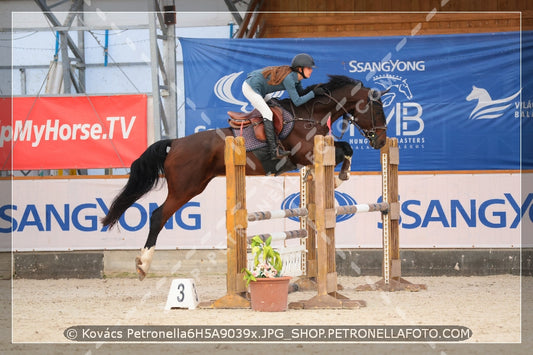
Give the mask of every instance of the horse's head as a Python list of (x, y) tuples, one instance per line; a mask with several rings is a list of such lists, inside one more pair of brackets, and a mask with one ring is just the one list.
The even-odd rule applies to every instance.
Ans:
[(387, 126), (381, 98), (387, 91), (381, 91), (364, 87), (360, 81), (344, 76), (330, 75), (330, 81), (322, 86), (330, 93), (331, 97), (336, 103), (335, 110), (358, 129), (363, 136), (369, 140), (369, 145), (378, 150), (385, 145), (387, 136), (386, 135)]

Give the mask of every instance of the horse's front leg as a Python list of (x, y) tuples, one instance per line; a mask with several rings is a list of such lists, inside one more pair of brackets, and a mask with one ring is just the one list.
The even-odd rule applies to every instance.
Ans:
[(335, 147), (335, 154), (336, 164), (342, 163), (341, 169), (335, 182), (336, 189), (344, 181), (348, 180), (349, 178), (351, 166), (351, 159), (353, 155), (353, 150), (347, 142), (338, 141), (334, 143)]
[(155, 251), (155, 246), (151, 246), (153, 247), (145, 247), (141, 250), (141, 254), (140, 256), (135, 258), (135, 260), (136, 270), (140, 281), (141, 280), (142, 281), (145, 277), (151, 265), (152, 258)]
[(341, 169), (338, 176), (340, 180), (344, 181), (349, 180), (351, 164), (351, 156), (344, 156), (343, 165), (342, 163)]

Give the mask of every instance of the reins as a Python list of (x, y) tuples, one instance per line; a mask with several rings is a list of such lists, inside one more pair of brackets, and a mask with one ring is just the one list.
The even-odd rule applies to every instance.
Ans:
[[(378, 138), (385, 132), (387, 128), (386, 124), (381, 126), (376, 126), (374, 104), (379, 101), (369, 97), (370, 112), (372, 127), (371, 129), (365, 129), (361, 128), (357, 122), (357, 119), (345, 108), (343, 103), (340, 102), (328, 93), (324, 95), (326, 96), (336, 103), (338, 107), (344, 111), (343, 120), (347, 121), (353, 125), (357, 128), (361, 135), (368, 139), (373, 143)], [(376, 135), (376, 131), (378, 128), (383, 130), (380, 135)], [(344, 135), (345, 131), (344, 129), (341, 136), (336, 138), (340, 139)]]
[[(337, 104), (337, 109), (341, 109), (344, 111), (343, 120), (355, 126), (362, 136), (368, 139), (373, 144), (380, 136), (386, 132), (387, 124), (379, 126), (376, 125), (376, 119), (375, 104), (380, 102), (372, 96), (368, 98), (369, 102), (372, 128), (368, 129), (364, 129), (359, 126), (357, 117), (356, 117), (348, 111), (342, 102), (338, 100), (329, 93), (325, 93), (324, 96), (325, 96)], [(292, 119), (285, 122), (296, 121), (302, 121), (307, 122), (313, 126), (322, 125), (323, 124), (312, 118), (314, 113), (314, 107), (319, 101), (313, 101), (309, 114), (309, 118), (305, 118), (297, 117), (295, 107), (291, 100), (289, 102), (292, 115)], [(333, 135), (338, 139), (342, 139), (343, 136), (346, 130), (343, 130), (340, 136)], [(384, 130), (378, 135), (375, 134), (378, 129)], [(357, 108), (353, 109), (357, 111)]]

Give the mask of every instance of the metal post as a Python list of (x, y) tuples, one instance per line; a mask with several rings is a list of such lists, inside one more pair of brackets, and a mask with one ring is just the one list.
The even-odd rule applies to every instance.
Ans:
[(178, 136), (177, 109), (176, 75), (176, 47), (175, 24), (167, 24), (166, 38), (163, 42), (162, 51), (163, 49), (163, 60), (164, 70), (166, 73), (166, 90), (163, 91), (164, 95), (162, 95), (162, 103), (165, 111), (165, 115), (167, 122), (167, 136), (170, 138), (175, 138)]
[(161, 138), (161, 114), (160, 103), (159, 78), (158, 62), (157, 59), (158, 53), (157, 40), (156, 17), (156, 13), (154, 12), (149, 14), (149, 20), (150, 44), (151, 69), (152, 83), (153, 106), (154, 136), (154, 141), (159, 141)]
[(63, 93), (67, 94), (72, 92), (71, 91), (70, 68), (70, 59), (68, 54), (67, 37), (66, 31), (60, 31), (60, 45), (61, 57), (63, 76)]

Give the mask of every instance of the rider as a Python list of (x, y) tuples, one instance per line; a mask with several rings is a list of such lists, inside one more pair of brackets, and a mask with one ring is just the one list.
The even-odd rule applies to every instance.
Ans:
[(303, 89), (300, 81), (310, 77), (315, 66), (313, 58), (309, 54), (302, 53), (295, 56), (292, 60), (291, 65), (268, 67), (253, 71), (249, 74), (242, 87), (243, 94), (249, 101), (262, 115), (265, 129), (265, 134), (269, 150), (271, 154), (271, 159), (279, 159), (291, 153), (277, 146), (277, 136), (274, 130), (273, 121), (273, 114), (266, 102), (270, 97), (270, 93), (282, 90), (286, 90), (291, 100), (296, 106), (300, 106), (316, 96), (325, 94), (324, 88), (317, 87), (303, 95)]

